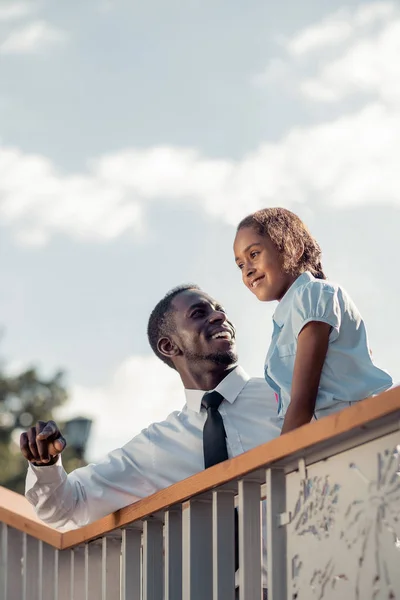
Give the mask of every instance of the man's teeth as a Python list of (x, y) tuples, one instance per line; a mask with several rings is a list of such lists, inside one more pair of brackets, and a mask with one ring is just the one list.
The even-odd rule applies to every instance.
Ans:
[(230, 333), (226, 331), (227, 332), (218, 332), (212, 335), (212, 339), (222, 338), (224, 339), (228, 339), (230, 340), (232, 336), (231, 335)]

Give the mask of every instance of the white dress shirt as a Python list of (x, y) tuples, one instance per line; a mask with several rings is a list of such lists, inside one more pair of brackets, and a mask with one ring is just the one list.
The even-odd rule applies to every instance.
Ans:
[(305, 272), (296, 279), (277, 306), (273, 318), (274, 327), (271, 344), (265, 362), (265, 378), (276, 394), (279, 416), (284, 417), (290, 402), (292, 380), (297, 348), (298, 335), (306, 324), (312, 321), (324, 322), (331, 326), (328, 349), (321, 375), (315, 409), (317, 414), (321, 411), (321, 415), (343, 408), (344, 403), (352, 403), (379, 393), (392, 386), (392, 379), (388, 373), (375, 365), (372, 360), (364, 321), (354, 303), (342, 287), (329, 281), (317, 279), (309, 272)]
[[(61, 455), (56, 465), (37, 467), (29, 465), (26, 482), (26, 497), (34, 507), (39, 518), (58, 529), (67, 530), (83, 526), (164, 488), (204, 470), (203, 445), (203, 429), (207, 414), (200, 404), (205, 391), (185, 389), (186, 403), (182, 410), (171, 413), (163, 422), (152, 424), (124, 446), (109, 453), (101, 462), (80, 468), (67, 475), (62, 465)], [(222, 415), (227, 436), (228, 456), (234, 457), (278, 436), (281, 422), (277, 417), (276, 402), (273, 392), (263, 378), (249, 378), (241, 367), (237, 367), (215, 388), (225, 398), (218, 409)]]

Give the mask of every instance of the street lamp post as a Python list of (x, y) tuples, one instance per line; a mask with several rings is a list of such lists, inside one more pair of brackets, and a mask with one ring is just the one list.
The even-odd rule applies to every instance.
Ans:
[(85, 452), (91, 429), (92, 425), (92, 420), (84, 417), (76, 417), (66, 422), (65, 424), (63, 433), (69, 447), (74, 449), (79, 460), (82, 461), (84, 457)]

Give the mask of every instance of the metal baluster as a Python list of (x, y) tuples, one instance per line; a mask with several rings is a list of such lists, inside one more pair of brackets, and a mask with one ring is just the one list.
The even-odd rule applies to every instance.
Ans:
[(37, 580), (38, 586), (38, 596), (39, 600), (43, 600), (43, 542), (39, 539), (38, 546), (38, 582)]
[(239, 485), (239, 571), (239, 596), (240, 600), (260, 600), (261, 594), (261, 540), (260, 505), (261, 491), (259, 482), (255, 482), (240, 480)]
[(162, 600), (163, 596), (163, 524), (159, 519), (151, 518), (144, 522), (143, 533), (143, 600)]
[(23, 547), (23, 533), (11, 527), (8, 527), (6, 552), (7, 554), (7, 581), (6, 600), (12, 600), (22, 597), (22, 569)]
[(89, 600), (89, 543), (85, 544), (85, 580), (84, 584), (85, 588), (85, 600)]
[(70, 600), (74, 600), (74, 586), (75, 566), (75, 558), (74, 549), (71, 549), (70, 553), (70, 558), (71, 562), (70, 567)]
[(1, 533), (0, 556), (0, 598), (7, 600), (7, 590), (8, 558), (8, 527), (5, 523), (1, 523)]
[(59, 588), (59, 551), (58, 549), (54, 549), (54, 600), (59, 600), (59, 596), (58, 592)]
[(279, 600), (287, 597), (287, 568), (286, 545), (286, 529), (280, 521), (281, 517), (286, 511), (286, 480), (284, 471), (281, 469), (267, 469), (266, 473), (267, 495), (267, 562), (268, 582), (269, 600)]
[(120, 598), (120, 571), (121, 549), (121, 536), (120, 532), (113, 532), (112, 534), (104, 536), (102, 539), (102, 592), (101, 596), (102, 600), (115, 600)]
[(98, 540), (85, 544), (84, 554), (85, 577), (84, 584), (85, 600), (97, 600), (101, 597), (102, 581), (102, 547)]
[(165, 600), (182, 600), (182, 513), (180, 509), (173, 508), (165, 513), (165, 543), (164, 574), (165, 588), (164, 595)]
[(213, 600), (234, 600), (235, 592), (235, 584), (234, 551), (235, 547), (234, 524), (234, 492), (230, 491), (217, 491), (213, 491), (213, 502), (212, 506), (213, 512)]
[(41, 546), (42, 560), (42, 597), (39, 596), (40, 600), (57, 600), (57, 596), (55, 596), (55, 586), (56, 578), (55, 549), (49, 545), (42, 542)]
[(182, 550), (183, 558), (183, 600), (201, 600), (212, 598), (212, 592), (213, 588), (212, 579), (212, 506), (209, 500), (195, 499), (184, 503), (182, 515), (182, 532), (183, 546)]
[(22, 600), (37, 600), (38, 598), (37, 580), (38, 574), (38, 566), (37, 562), (38, 558), (38, 552), (39, 540), (24, 533), (22, 543)]
[(71, 600), (85, 600), (85, 555), (84, 546), (79, 546), (74, 548), (71, 554), (72, 559), (71, 564)]
[(107, 539), (105, 535), (102, 539), (102, 594), (101, 596), (102, 600), (106, 600), (107, 596)]
[(84, 556), (85, 572), (84, 588), (85, 596), (85, 600), (89, 600), (89, 543), (85, 544)]
[(141, 600), (141, 549), (142, 525), (137, 526), (133, 525), (130, 527), (122, 530), (121, 563), (121, 600)]
[(22, 543), (22, 600), (27, 600), (27, 579), (28, 559), (28, 555), (27, 548), (28, 540), (27, 542), (28, 535), (24, 532)]
[(71, 600), (71, 550), (55, 550), (55, 564), (58, 565), (57, 570), (57, 574), (54, 581), (58, 595), (58, 600)]

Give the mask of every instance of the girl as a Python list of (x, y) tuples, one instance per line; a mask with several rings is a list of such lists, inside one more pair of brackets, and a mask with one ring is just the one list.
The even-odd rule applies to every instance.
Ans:
[(365, 325), (356, 307), (343, 288), (327, 280), (322, 268), (320, 247), (301, 220), (290, 211), (282, 208), (269, 208), (258, 211), (242, 220), (238, 226), (234, 244), (235, 261), (242, 272), (243, 282), (260, 301), (280, 301), (273, 316), (273, 332), (271, 344), (265, 362), (265, 378), (275, 392), (278, 403), (278, 415), (284, 418), (282, 434), (310, 421), (313, 416), (317, 418), (338, 410), (354, 402), (388, 389), (393, 384), (389, 374), (374, 365), (371, 358)]

